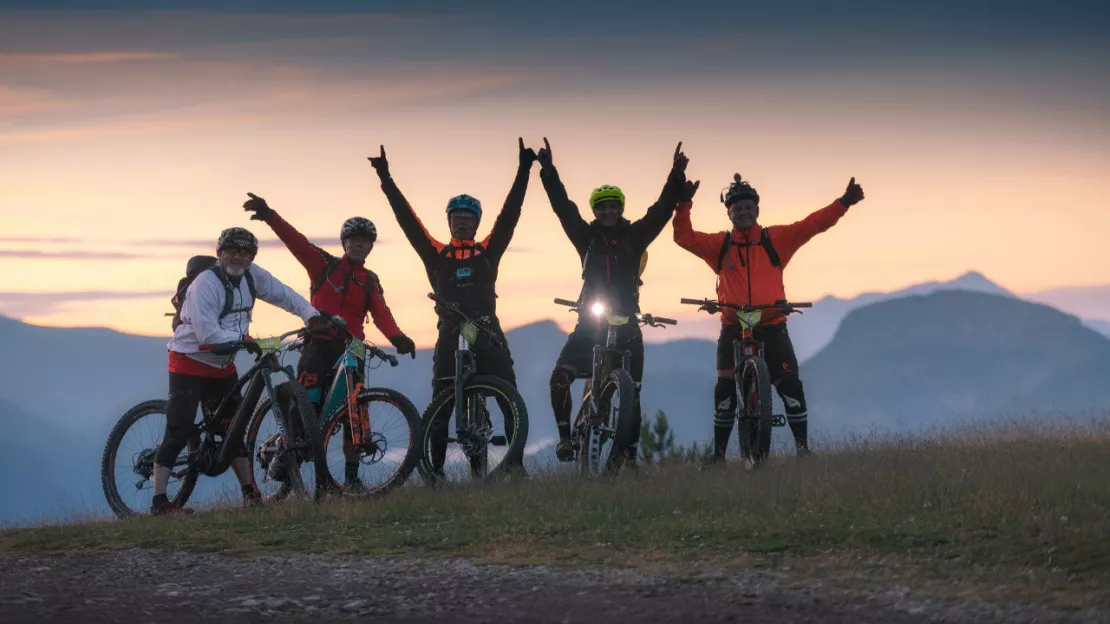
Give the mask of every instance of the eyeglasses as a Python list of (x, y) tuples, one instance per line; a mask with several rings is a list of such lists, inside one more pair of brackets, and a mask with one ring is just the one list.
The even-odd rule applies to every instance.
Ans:
[(255, 255), (255, 251), (244, 249), (227, 248), (220, 253), (225, 253), (236, 259), (245, 260), (251, 260)]

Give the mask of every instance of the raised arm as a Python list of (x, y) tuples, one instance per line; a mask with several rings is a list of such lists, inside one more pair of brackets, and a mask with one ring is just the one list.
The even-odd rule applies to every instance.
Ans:
[(683, 201), (677, 207), (673, 219), (674, 241), (682, 248), (692, 253), (704, 261), (716, 272), (717, 268), (717, 260), (725, 236), (729, 236), (727, 232), (707, 233), (695, 231), (692, 226), (691, 219), (692, 201)]
[(537, 156), (541, 165), (540, 176), (552, 208), (559, 220), (567, 236), (577, 248), (586, 244), (588, 237), (588, 224), (582, 217), (576, 204), (570, 200), (563, 184), (553, 163), (551, 149), (546, 136), (544, 140), (545, 147), (541, 149)]
[(382, 145), (380, 156), (368, 158), (380, 178), (383, 190), (388, 200), (400, 227), (414, 249), (423, 261), (427, 262), (435, 257), (444, 246), (429, 234), (395, 183), (390, 173), (385, 151)]
[(844, 195), (827, 206), (794, 223), (770, 228), (772, 241), (785, 266), (798, 249), (818, 234), (826, 231), (835, 225), (847, 212), (850, 207), (863, 199), (863, 190), (852, 177)]
[(309, 242), (307, 238), (286, 221), (267, 204), (266, 200), (251, 193), (247, 193), (250, 198), (243, 205), (244, 210), (254, 212), (251, 220), (261, 220), (271, 227), (277, 236), (306, 270), (313, 279), (327, 267), (328, 259), (323, 251)]
[[(676, 206), (683, 198), (687, 182), (685, 172), (689, 160), (681, 150), (682, 143), (679, 141), (674, 154), (672, 168), (669, 173), (667, 180), (656, 203), (650, 207), (644, 217), (632, 224), (633, 230), (645, 248), (656, 239), (674, 213)], [(695, 191), (700, 182), (692, 186)]]
[(500, 257), (506, 250), (510, 242), (521, 215), (522, 206), (527, 189), (531, 167), (537, 158), (535, 151), (530, 148), (525, 148), (523, 139), (519, 137), (519, 163), (515, 178), (504, 205), (494, 224), (492, 231), (487, 239), (486, 246), (489, 253), (495, 257)]

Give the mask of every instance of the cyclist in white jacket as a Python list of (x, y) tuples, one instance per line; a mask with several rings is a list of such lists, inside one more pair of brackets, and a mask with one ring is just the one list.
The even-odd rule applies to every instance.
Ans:
[[(218, 355), (199, 349), (202, 345), (249, 340), (249, 326), (256, 297), (301, 317), (311, 329), (330, 322), (301, 296), (252, 262), (258, 250), (258, 240), (245, 228), (234, 227), (223, 231), (218, 240), (217, 251), (218, 263), (197, 275), (186, 291), (180, 311), (181, 324), (177, 326), (169, 343), (169, 386), (166, 429), (155, 460), (154, 493), (151, 509), (152, 515), (191, 513), (191, 509), (174, 506), (166, 496), (168, 480), (173, 466), (192, 435), (199, 402), (204, 401), (213, 411), (233, 389), (238, 379), (233, 355)], [(260, 500), (245, 446), (236, 450), (231, 466), (240, 483), (245, 504), (255, 504)], [(236, 393), (228, 415), (233, 414), (241, 397)], [(257, 346), (249, 342), (248, 351), (256, 352)]]

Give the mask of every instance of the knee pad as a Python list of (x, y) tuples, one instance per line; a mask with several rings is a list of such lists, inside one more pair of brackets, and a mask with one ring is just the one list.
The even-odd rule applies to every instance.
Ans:
[(793, 419), (804, 420), (807, 409), (802, 383), (797, 375), (789, 374), (780, 379), (776, 385), (776, 389), (784, 404), (787, 415)]
[(177, 460), (179, 454), (188, 444), (191, 427), (167, 426), (161, 442), (158, 449), (155, 460), (155, 464), (165, 467), (173, 467)]
[(714, 415), (714, 425), (731, 426), (735, 418), (736, 394), (734, 380), (730, 378), (718, 378), (714, 393), (714, 400), (715, 404)]
[(575, 372), (563, 367), (556, 367), (553, 371), (549, 383), (550, 387), (553, 392), (562, 391), (569, 389), (576, 376)]

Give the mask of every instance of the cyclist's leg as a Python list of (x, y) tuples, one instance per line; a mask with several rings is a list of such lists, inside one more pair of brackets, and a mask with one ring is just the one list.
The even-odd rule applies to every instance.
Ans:
[[(225, 397), (230, 395), (230, 399), (221, 416), (227, 419), (232, 418), (242, 403), (242, 396), (237, 390), (231, 395), (239, 378), (234, 374), (219, 378), (206, 379), (201, 392), (201, 397), (210, 410), (216, 410)], [(240, 485), (244, 499), (253, 500), (258, 498), (253, 472), (249, 456), (243, 437), (238, 437), (233, 441), (231, 467)]]
[[(326, 394), (335, 376), (337, 362), (347, 348), (344, 340), (310, 339), (304, 347), (298, 365), (298, 381), (304, 389), (318, 416), (323, 417), (321, 413)], [(350, 431), (345, 421), (342, 427), (343, 440), (342, 445), (345, 461), (345, 483), (352, 483), (358, 480), (359, 454), (352, 444)]]
[(180, 452), (187, 446), (195, 424), (198, 405), (201, 397), (199, 387), (205, 378), (172, 372), (169, 375), (169, 390), (167, 398), (166, 427), (155, 458), (152, 508), (167, 504), (166, 492), (169, 478)]
[(737, 399), (734, 372), (735, 363), (734, 358), (733, 341), (739, 338), (742, 333), (740, 327), (722, 325), (717, 345), (716, 359), (717, 365), (717, 380), (714, 392), (714, 445), (713, 454), (716, 461), (725, 457), (735, 418), (735, 408)]
[(808, 417), (803, 385), (799, 376), (799, 368), (793, 346), (785, 322), (763, 328), (761, 339), (764, 344), (765, 356), (771, 376), (771, 380), (784, 403), (788, 423), (794, 438), (798, 454), (808, 454)]
[[(457, 348), (457, 336), (441, 332), (434, 349), (432, 382), (433, 398), (445, 390), (453, 387), (455, 370), (455, 352)], [(450, 399), (442, 412), (442, 416), (431, 423), (430, 440), (431, 461), (433, 469), (437, 472), (442, 472), (445, 461), (449, 429), (453, 416), (454, 401)]]
[(597, 330), (593, 324), (581, 320), (568, 337), (558, 357), (549, 382), (552, 406), (560, 439), (557, 451), (561, 451), (561, 459), (567, 459), (572, 451), (570, 447), (571, 409), (570, 386), (580, 373), (590, 371), (592, 364), (592, 348), (595, 343)]

